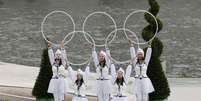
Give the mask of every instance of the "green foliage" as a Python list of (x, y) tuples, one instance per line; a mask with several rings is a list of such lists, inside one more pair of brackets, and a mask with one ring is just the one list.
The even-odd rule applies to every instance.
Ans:
[[(161, 64), (160, 57), (163, 51), (163, 45), (160, 39), (158, 38), (156, 36), (152, 42), (152, 56), (149, 64), (147, 73), (152, 82), (155, 89), (155, 92), (154, 92), (149, 95), (150, 101), (162, 100), (167, 99), (170, 94), (170, 90), (169, 85)], [(149, 24), (149, 25), (144, 28), (142, 32), (142, 36), (145, 41), (147, 41), (152, 38), (155, 34), (156, 29), (156, 25), (154, 20), (152, 16), (146, 13), (145, 12), (144, 16), (146, 20)], [(149, 13), (150, 12), (156, 17), (159, 11), (160, 7), (156, 0), (148, 0), (149, 4), (152, 7), (149, 9)], [(159, 28), (158, 32), (162, 30), (163, 25), (159, 18), (157, 18), (158, 24), (159, 24)], [(145, 51), (147, 49), (146, 47)]]
[(48, 53), (48, 49), (44, 49), (43, 51), (40, 67), (40, 71), (35, 83), (32, 93), (32, 95), (36, 97), (37, 98), (51, 98), (53, 97), (52, 94), (47, 93), (48, 88), (50, 80), (52, 77), (52, 67), (49, 61)]

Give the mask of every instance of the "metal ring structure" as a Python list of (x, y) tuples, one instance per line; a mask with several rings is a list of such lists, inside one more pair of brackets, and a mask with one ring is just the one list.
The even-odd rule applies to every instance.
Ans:
[[(146, 44), (152, 41), (156, 36), (158, 32), (158, 24), (157, 20), (155, 16), (149, 12), (145, 10), (136, 10), (132, 12), (127, 16), (125, 21), (124, 22), (123, 28), (126, 28), (126, 23), (130, 16), (134, 15), (132, 14), (141, 13), (147, 13), (151, 15), (154, 19), (156, 26), (156, 30), (154, 35), (149, 41), (145, 42), (140, 42), (142, 43), (138, 42), (134, 42), (141, 45)], [(126, 33), (125, 30), (124, 32)]]
[[(64, 42), (65, 40), (68, 36), (69, 36), (73, 34), (73, 37), (75, 33), (83, 33), (83, 34), (88, 36), (88, 37), (92, 40), (93, 44), (92, 52), (94, 48), (95, 50), (95, 42), (91, 35), (89, 33), (82, 31), (73, 31), (69, 33), (64, 37)], [(87, 64), (88, 63), (89, 63), (92, 57), (91, 55), (90, 58), (86, 61), (82, 63), (75, 63), (68, 61), (70, 60), (67, 61), (69, 64), (78, 66)], [(68, 43), (65, 42), (64, 44), (66, 45)], [(85, 38), (86, 40), (86, 37)], [(69, 42), (69, 41), (68, 40), (68, 42)]]
[[(75, 23), (71, 15), (64, 11), (60, 11), (56, 10), (54, 11), (53, 11), (47, 14), (44, 18), (41, 24), (41, 33), (43, 37), (45, 40), (46, 41), (48, 41), (44, 33), (44, 24), (48, 17), (53, 14), (57, 13), (61, 13), (64, 14), (70, 18), (73, 24), (73, 31), (75, 31)], [(53, 43), (54, 46), (58, 46), (58, 44)], [(72, 35), (71, 39), (69, 39), (70, 41), (73, 37)], [(69, 40), (68, 42), (70, 42)]]
[[(95, 14), (103, 14), (109, 17), (112, 21), (114, 25), (116, 31), (117, 27), (116, 23), (113, 17), (109, 14), (105, 12), (97, 11), (99, 12), (94, 12), (88, 15), (85, 19), (82, 26), (82, 30), (85, 31), (85, 25), (89, 17), (90, 17)], [(100, 47), (104, 47), (105, 45), (106, 44), (101, 44), (97, 45), (99, 44), (95, 44), (95, 46)], [(109, 43), (111, 43), (114, 39), (116, 35), (116, 32), (112, 39)], [(86, 38), (88, 42), (92, 44), (92, 42), (91, 42)], [(85, 35), (85, 37), (86, 37), (86, 36)]]
[[(137, 40), (138, 41), (139, 41), (137, 36), (136, 36), (135, 32), (132, 31), (128, 29), (122, 28), (118, 28), (120, 29), (113, 30), (107, 37), (105, 42), (105, 46), (106, 50), (108, 47), (108, 43), (107, 42), (110, 36), (115, 32), (116, 32), (120, 30), (127, 31), (133, 35), (133, 37), (134, 35)], [(113, 61), (117, 64), (125, 64), (130, 63), (131, 59), (124, 61), (119, 61), (111, 57), (112, 61)], [(126, 33), (124, 33), (127, 39), (130, 40), (131, 40)], [(139, 49), (139, 45), (138, 43), (138, 47)]]

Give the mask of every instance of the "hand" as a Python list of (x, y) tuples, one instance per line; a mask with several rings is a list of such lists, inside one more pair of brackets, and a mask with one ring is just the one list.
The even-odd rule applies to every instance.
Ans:
[(129, 43), (131, 47), (133, 47), (133, 43), (131, 39), (129, 39)]
[(48, 48), (51, 48), (52, 46), (52, 42), (48, 41), (47, 40), (48, 46)]
[(148, 42), (148, 47), (151, 47), (152, 43), (152, 41)]
[(61, 48), (64, 48), (64, 40), (62, 40), (61, 43)]

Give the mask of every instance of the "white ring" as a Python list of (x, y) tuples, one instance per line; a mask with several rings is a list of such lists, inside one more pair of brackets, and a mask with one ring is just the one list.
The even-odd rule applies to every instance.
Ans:
[[(157, 20), (155, 16), (149, 12), (145, 10), (137, 10), (132, 12), (126, 17), (126, 21), (125, 19), (123, 27), (126, 28), (126, 23), (129, 17), (136, 13), (140, 13), (141, 12), (150, 14), (154, 19), (156, 24), (156, 30), (154, 36), (148, 41), (140, 43), (141, 42), (137, 42), (137, 44), (146, 44), (152, 41), (156, 36), (158, 32), (158, 24)], [(136, 43), (135, 41), (134, 43)], [(125, 33), (126, 33), (126, 32), (125, 31)]]
[[(66, 38), (72, 34), (73, 34), (73, 37), (75, 33), (83, 33), (85, 36), (85, 34), (92, 40), (93, 44), (92, 52), (94, 48), (95, 50), (95, 41), (94, 40), (89, 33), (82, 31), (71, 31), (73, 32), (68, 33), (64, 39), (64, 42)], [(67, 59), (68, 61), (66, 62), (68, 62), (72, 65), (83, 65), (89, 63), (92, 57), (91, 55), (90, 58), (86, 61), (82, 63), (77, 64), (79, 63), (74, 63), (69, 61), (68, 58)], [(66, 42), (63, 44), (68, 44)], [(85, 39), (86, 39), (86, 38), (85, 37)], [(68, 40), (68, 42), (69, 42), (69, 41)], [(67, 56), (68, 56), (68, 55), (67, 54)]]
[[(85, 23), (87, 22), (88, 18), (95, 14), (103, 14), (109, 17), (112, 21), (115, 27), (115, 31), (117, 28), (117, 26), (115, 21), (113, 17), (109, 14), (108, 13), (99, 11), (100, 12), (94, 12), (88, 15), (85, 19), (82, 26), (82, 30), (85, 31), (84, 27), (85, 29)], [(95, 44), (95, 46), (100, 47), (106, 46), (104, 45), (106, 44), (101, 44), (99, 45)], [(114, 36), (112, 39), (109, 43), (111, 43), (115, 37), (116, 36), (116, 32)], [(92, 44), (91, 41), (90, 41), (86, 38), (88, 42)], [(85, 37), (86, 37), (86, 36), (85, 35)]]
[[(45, 22), (48, 17), (49, 16), (55, 13), (62, 13), (69, 17), (71, 20), (73, 24), (73, 31), (75, 31), (75, 24), (73, 19), (72, 16), (64, 11), (60, 11), (56, 10), (57, 11), (53, 11), (47, 14), (44, 18), (41, 24), (41, 31), (43, 38), (47, 41), (48, 41), (45, 35), (44, 34), (44, 28), (43, 27)], [(71, 40), (73, 37), (72, 35)], [(57, 45), (56, 43), (55, 45)], [(68, 40), (68, 42), (69, 42), (69, 41)], [(54, 43), (53, 42), (53, 44), (54, 44)]]
[[(113, 33), (119, 31), (117, 30), (122, 30), (130, 32), (134, 37), (135, 35), (135, 37), (139, 43), (139, 41), (138, 38), (135, 33), (135, 32), (132, 31), (128, 29), (123, 28), (119, 28), (117, 29), (112, 31), (107, 37), (105, 43), (105, 47), (107, 50), (108, 46), (106, 45), (108, 45), (107, 41), (112, 34)], [(115, 63), (119, 64), (123, 64), (130, 63), (131, 59), (129, 60), (123, 61), (119, 61), (111, 57), (111, 58)], [(127, 39), (130, 40), (130, 39), (126, 33), (124, 33)], [(139, 45), (138, 43), (138, 47), (139, 49)]]

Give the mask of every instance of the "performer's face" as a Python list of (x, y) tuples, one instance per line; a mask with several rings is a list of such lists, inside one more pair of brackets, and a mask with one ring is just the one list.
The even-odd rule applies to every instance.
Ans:
[(60, 58), (56, 58), (55, 61), (56, 64), (60, 64), (60, 60), (61, 62)]
[(105, 59), (104, 55), (100, 53), (99, 56), (99, 62), (103, 62)]
[(123, 72), (119, 71), (117, 75), (118, 80), (119, 79), (123, 78)]
[(81, 74), (77, 74), (77, 80), (81, 80), (82, 77)]
[(144, 56), (143, 57), (143, 53), (139, 52), (137, 55), (137, 57), (139, 60), (143, 60)]
[(60, 58), (61, 56), (61, 54), (55, 54), (56, 59), (57, 58)]

